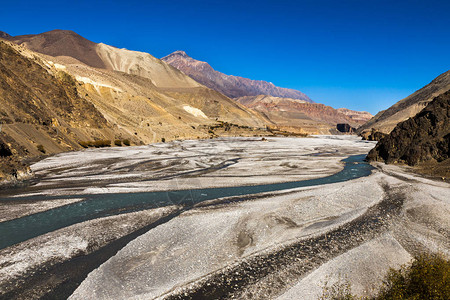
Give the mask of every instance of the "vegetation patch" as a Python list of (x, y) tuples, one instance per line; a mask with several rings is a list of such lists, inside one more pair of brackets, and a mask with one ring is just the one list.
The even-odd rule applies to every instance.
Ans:
[(46, 152), (46, 151), (43, 145), (39, 144), (38, 146), (37, 144), (37, 150), (42, 153), (45, 154)]
[(93, 147), (97, 148), (106, 147), (110, 147), (111, 145), (111, 140), (98, 140), (94, 141), (80, 141), (79, 144), (84, 148)]
[(380, 300), (409, 299), (407, 300), (432, 299), (441, 300), (450, 299), (450, 261), (439, 254), (422, 254), (414, 258), (412, 263), (403, 266), (397, 270), (391, 268), (383, 282), (381, 287), (376, 296), (363, 298), (355, 296), (351, 292), (351, 287), (348, 281), (337, 280), (339, 281), (331, 286), (325, 285), (320, 300), (346, 300), (357, 299)]
[(7, 157), (12, 156), (12, 152), (9, 147), (9, 146), (4, 143), (0, 142), (0, 157)]

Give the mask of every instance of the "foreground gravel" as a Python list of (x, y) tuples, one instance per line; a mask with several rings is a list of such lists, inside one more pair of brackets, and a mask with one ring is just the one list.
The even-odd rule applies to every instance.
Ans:
[[(256, 196), (246, 200), (228, 203), (217, 201), (212, 205), (190, 210), (134, 240), (99, 268), (90, 274), (70, 298), (83, 299), (90, 294), (97, 299), (123, 298), (130, 299), (215, 299), (220, 298), (249, 299), (288, 298), (316, 299), (325, 281), (333, 283), (341, 276), (351, 275), (354, 292), (360, 295), (370, 295), (374, 288), (372, 274), (384, 274), (387, 268), (409, 260), (418, 251), (439, 251), (448, 255), (450, 250), (448, 219), (450, 192), (448, 184), (432, 181), (404, 173), (400, 168), (385, 170), (381, 167), (370, 176), (341, 183)], [(383, 263), (374, 264), (377, 259)], [(315, 285), (310, 285), (312, 277)]]

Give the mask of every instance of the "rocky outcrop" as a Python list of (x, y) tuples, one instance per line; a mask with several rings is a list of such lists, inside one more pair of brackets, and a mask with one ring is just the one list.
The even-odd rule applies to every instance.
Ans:
[(360, 135), (362, 138), (362, 140), (375, 141), (379, 141), (383, 138), (387, 136), (387, 134), (379, 131), (373, 128), (372, 129), (369, 133), (369, 131), (366, 131), (360, 134)]
[(183, 51), (176, 51), (171, 54), (161, 59), (176, 68), (180, 70), (198, 82), (231, 98), (236, 98), (245, 96), (268, 95), (303, 100), (307, 102), (313, 102), (307, 95), (297, 90), (278, 87), (269, 82), (257, 80), (253, 80), (246, 78), (224, 74), (215, 70), (206, 62), (196, 60), (190, 57)]
[(449, 159), (450, 155), (450, 90), (435, 98), (422, 111), (412, 118), (398, 124), (391, 133), (380, 141), (375, 148), (370, 151), (367, 157), (368, 160), (379, 161), (390, 163), (404, 163), (413, 166), (423, 162), (441, 163)]
[(8, 157), (12, 155), (12, 153), (8, 145), (7, 145), (3, 142), (0, 141), (0, 158), (3, 158)]
[(355, 130), (355, 128), (351, 127), (349, 124), (345, 123), (339, 123), (341, 124), (337, 124), (336, 127), (337, 130), (342, 133), (353, 133)]
[(409, 96), (398, 102), (386, 110), (381, 111), (365, 124), (358, 128), (357, 133), (361, 135), (366, 135), (372, 131), (372, 128), (380, 132), (388, 134), (395, 128), (397, 124), (408, 119), (409, 118), (414, 116), (427, 106), (428, 103), (432, 101), (435, 97), (444, 93), (450, 89), (450, 71), (447, 71), (436, 78), (430, 83), (424, 87)]

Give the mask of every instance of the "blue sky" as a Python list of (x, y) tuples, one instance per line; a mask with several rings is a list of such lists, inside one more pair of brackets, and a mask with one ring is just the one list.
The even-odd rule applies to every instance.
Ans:
[(117, 47), (148, 52), (157, 57), (162, 57), (176, 50), (185, 50), (191, 57), (209, 62), (215, 69), (228, 74), (269, 81), (279, 86), (298, 89), (307, 94), (315, 101), (336, 107), (343, 107), (375, 113), (384, 109), (428, 83), (438, 75), (450, 69), (450, 17), (450, 1), (416, 1), (336, 0), (332, 1), (318, 0), (293, 1), (289, 0), (267, 1), (239, 0), (217, 1), (213, 0), (167, 1), (22, 1), (2, 2), (0, 13), (0, 29), (12, 35), (39, 33), (55, 29), (70, 29), (95, 42), (103, 42)]

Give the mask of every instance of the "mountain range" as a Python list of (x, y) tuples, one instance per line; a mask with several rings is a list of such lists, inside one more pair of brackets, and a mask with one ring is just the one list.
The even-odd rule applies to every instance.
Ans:
[(372, 116), (369, 112), (359, 112), (346, 109), (336, 109), (322, 104), (314, 103), (308, 96), (301, 92), (296, 90), (278, 87), (269, 82), (249, 79), (237, 76), (227, 75), (215, 70), (206, 62), (197, 60), (189, 56), (183, 51), (176, 51), (161, 59), (164, 61), (188, 75), (198, 82), (210, 88), (220, 92), (248, 107), (262, 113), (280, 129), (297, 132), (303, 132), (315, 134), (337, 133), (336, 126), (338, 123), (348, 124), (353, 127), (358, 127), (368, 121)]
[[(17, 177), (26, 172), (21, 163), (24, 158), (80, 149), (85, 145), (98, 145), (107, 140), (110, 146), (115, 140), (136, 145), (182, 138), (207, 138), (218, 135), (250, 135), (269, 134), (265, 129), (269, 121), (262, 115), (213, 90), (203, 86), (173, 67), (147, 53), (130, 51), (88, 41), (74, 32), (55, 30), (44, 34), (13, 37), (2, 33), (0, 63), (0, 96), (2, 103), (0, 109), (2, 161), (0, 173), (1, 178)], [(237, 125), (226, 131), (221, 128), (211, 129), (219, 121)]]
[(196, 60), (187, 55), (185, 51), (176, 51), (161, 59), (169, 64), (183, 72), (198, 82), (231, 98), (236, 98), (246, 96), (252, 96), (265, 95), (303, 100), (309, 102), (313, 102), (308, 96), (301, 92), (293, 89), (283, 88), (275, 86), (273, 83), (259, 80), (253, 80), (246, 78), (224, 74), (215, 70), (206, 62)]
[(222, 135), (269, 135), (275, 129), (287, 133), (331, 134), (338, 133), (337, 128), (344, 128), (344, 132), (355, 130), (363, 136), (375, 132), (386, 135), (399, 123), (415, 115), (427, 106), (432, 100), (450, 89), (450, 71), (442, 74), (426, 86), (372, 118), (372, 114), (342, 108), (336, 109), (313, 101), (300, 91), (278, 87), (268, 82), (227, 75), (215, 70), (206, 62), (195, 60), (182, 51), (177, 51), (159, 60), (148, 53), (121, 49), (101, 43), (94, 43), (71, 31), (55, 30), (41, 34), (13, 36), (0, 31), (0, 98), (2, 102), (0, 109), (0, 158), (2, 162), (0, 177), (18, 177), (26, 171), (22, 159), (77, 149), (88, 146), (104, 144), (140, 144), (185, 138), (209, 138)]

